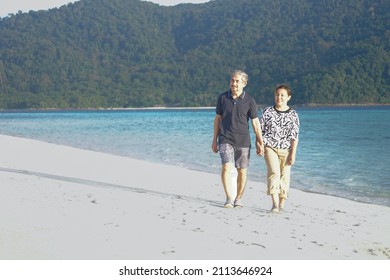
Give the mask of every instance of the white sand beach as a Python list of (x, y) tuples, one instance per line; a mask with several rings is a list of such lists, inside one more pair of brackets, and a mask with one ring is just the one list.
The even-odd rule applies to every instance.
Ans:
[(279, 214), (270, 214), (270, 199), (265, 193), (265, 182), (249, 181), (243, 199), (244, 209), (223, 209), (224, 195), (219, 175), (205, 173), (168, 165), (159, 164), (27, 139), (0, 135), (0, 259), (5, 260), (166, 260), (309, 260), (390, 260), (390, 208), (355, 202), (335, 197), (308, 193), (293, 189), (286, 205), (286, 212)]

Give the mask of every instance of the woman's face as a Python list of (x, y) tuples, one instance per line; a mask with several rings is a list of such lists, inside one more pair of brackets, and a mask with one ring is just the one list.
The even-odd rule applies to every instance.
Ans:
[(286, 89), (280, 88), (275, 93), (275, 103), (278, 107), (282, 107), (287, 106), (288, 101), (291, 99), (291, 96), (288, 95), (288, 93)]

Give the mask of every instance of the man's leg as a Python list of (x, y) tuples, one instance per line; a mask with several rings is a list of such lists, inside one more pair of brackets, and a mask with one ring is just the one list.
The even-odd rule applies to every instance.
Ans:
[(237, 180), (237, 193), (236, 200), (242, 199), (241, 198), (242, 196), (246, 186), (247, 180), (247, 168), (237, 168), (238, 173)]
[(235, 207), (242, 207), (241, 200), (242, 197), (246, 186), (247, 180), (247, 172), (249, 164), (250, 158), (250, 148), (241, 148), (237, 147), (235, 150), (235, 164), (237, 171), (238, 174), (237, 179), (237, 189), (236, 196), (234, 204)]
[(226, 201), (225, 206), (226, 208), (230, 208), (233, 207), (232, 200), (233, 199), (232, 194), (232, 177), (231, 173), (232, 173), (233, 164), (231, 163), (226, 163), (222, 165), (222, 170), (221, 177), (224, 189), (226, 196)]

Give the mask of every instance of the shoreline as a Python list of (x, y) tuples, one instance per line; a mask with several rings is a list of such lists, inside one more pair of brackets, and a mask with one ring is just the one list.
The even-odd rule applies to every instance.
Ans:
[(265, 183), (249, 181), (243, 199), (244, 209), (223, 209), (224, 195), (219, 175), (193, 170), (59, 145), (23, 138), (0, 135), (1, 156), (0, 161), (0, 205), (2, 212), (7, 214), (0, 218), (0, 259), (51, 259), (115, 259), (152, 260), (237, 259), (346, 260), (365, 260), (390, 259), (390, 224), (382, 222), (390, 215), (390, 208), (383, 206), (351, 201), (346, 199), (292, 189), (286, 205), (286, 212), (277, 215), (270, 213), (270, 199), (265, 193)]
[[(318, 191), (302, 188), (297, 188), (292, 186), (291, 188), (305, 193), (322, 195), (327, 196), (338, 198), (345, 199), (349, 201), (371, 205), (376, 205), (385, 207), (390, 208), (390, 206), (383, 203), (378, 203), (351, 198), (344, 196)], [(221, 174), (205, 170), (193, 168), (186, 166), (181, 166), (177, 164), (168, 162), (148, 160), (134, 157), (136, 158), (132, 158), (132, 159), (145, 161), (151, 163), (165, 165), (175, 167), (179, 167), (193, 171), (205, 173), (219, 176)], [(29, 138), (21, 136), (8, 134), (0, 134), (6, 136), (19, 138), (23, 139), (27, 139), (38, 141), (45, 143), (63, 146), (84, 150), (84, 149), (79, 147), (70, 145), (62, 144), (58, 144), (54, 142), (50, 142), (43, 140), (33, 138)], [(90, 149), (85, 149), (92, 152), (101, 152), (110, 155), (122, 157), (122, 155), (118, 154), (101, 151)], [(257, 182), (256, 178), (251, 178), (249, 173), (248, 178), (249, 181)], [(265, 182), (260, 181), (261, 184)], [(0, 168), (1, 171), (1, 165)]]
[[(122, 108), (118, 107), (106, 108), (36, 108), (14, 109), (8, 109), (0, 108), (0, 112), (22, 112), (45, 111), (82, 111), (126, 111), (149, 110), (211, 110), (215, 109), (215, 106), (183, 107), (157, 106), (153, 106), (149, 107), (136, 107)], [(297, 108), (354, 108), (371, 107), (375, 108), (380, 107), (390, 107), (390, 104), (369, 103), (365, 104), (323, 104), (309, 103), (307, 104), (291, 104), (292, 107)], [(259, 102), (258, 106), (259, 108), (264, 107), (271, 106), (274, 104), (260, 104)]]

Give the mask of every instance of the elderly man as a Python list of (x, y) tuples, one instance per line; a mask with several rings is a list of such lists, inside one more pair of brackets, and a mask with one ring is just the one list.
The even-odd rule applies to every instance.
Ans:
[[(214, 121), (214, 132), (212, 144), (212, 150), (216, 153), (219, 151), (222, 163), (222, 169), (221, 176), (226, 196), (225, 208), (242, 207), (241, 199), (247, 182), (247, 169), (249, 165), (251, 143), (249, 129), (249, 120), (251, 120), (253, 129), (256, 136), (256, 151), (258, 155), (263, 155), (264, 150), (262, 137), (256, 102), (244, 89), (248, 81), (248, 75), (244, 72), (240, 70), (236, 70), (231, 74), (230, 85), (230, 90), (219, 95), (216, 108), (216, 115)], [(237, 170), (237, 187), (236, 196), (232, 198), (233, 194), (231, 174), (234, 166)]]

